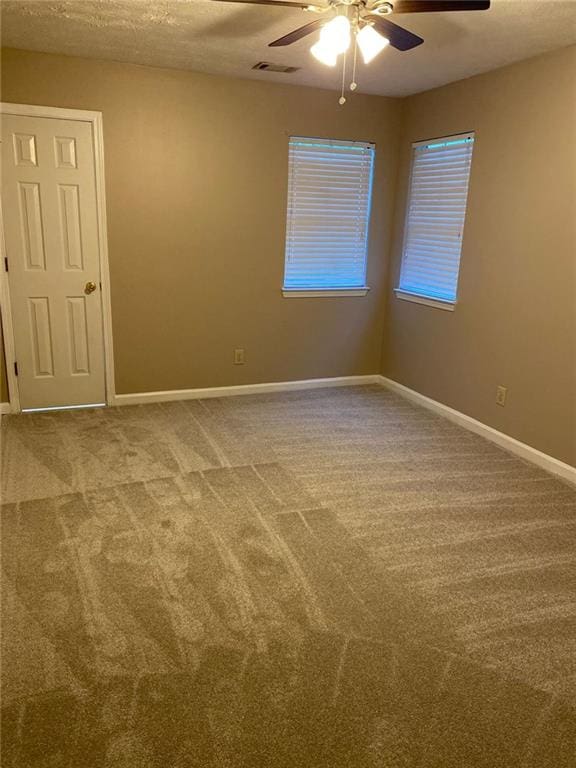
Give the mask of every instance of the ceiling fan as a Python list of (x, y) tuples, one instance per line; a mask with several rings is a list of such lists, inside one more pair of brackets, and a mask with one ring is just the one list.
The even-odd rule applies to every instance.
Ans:
[[(329, 66), (335, 66), (339, 55), (344, 53), (343, 82), (345, 78), (346, 56), (353, 35), (357, 44), (354, 48), (353, 73), (350, 88), (355, 91), (357, 85), (355, 81), (356, 55), (358, 47), (365, 63), (369, 64), (388, 44), (400, 51), (407, 51), (424, 43), (424, 39), (384, 17), (394, 14), (489, 10), (491, 0), (325, 0), (313, 0), (306, 2), (283, 0), (215, 0), (219, 2), (228, 2), (289, 7), (319, 14), (330, 12), (331, 17), (316, 19), (269, 43), (269, 47), (288, 46), (309, 35), (320, 30), (320, 38), (310, 49), (317, 60)], [(343, 93), (339, 102), (343, 104), (346, 100)]]

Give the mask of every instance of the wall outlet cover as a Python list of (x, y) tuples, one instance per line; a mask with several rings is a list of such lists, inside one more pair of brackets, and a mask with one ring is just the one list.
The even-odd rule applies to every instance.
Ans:
[(496, 404), (500, 406), (504, 407), (506, 403), (507, 393), (507, 387), (499, 385), (496, 392)]

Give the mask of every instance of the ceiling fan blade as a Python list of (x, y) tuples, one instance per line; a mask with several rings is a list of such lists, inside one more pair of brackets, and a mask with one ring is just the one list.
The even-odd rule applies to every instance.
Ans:
[(287, 7), (292, 7), (296, 9), (306, 9), (310, 7), (318, 8), (323, 10), (327, 10), (329, 6), (318, 2), (289, 2), (289, 0), (212, 0), (216, 2), (229, 2), (243, 4), (248, 4), (265, 5)]
[(269, 47), (287, 46), (318, 30), (326, 23), (326, 19), (317, 19), (309, 23), (270, 43)]
[(401, 51), (406, 51), (416, 47), (425, 42), (422, 38), (384, 18), (380, 17), (370, 16), (370, 21), (378, 32), (388, 39), (391, 45), (395, 48)]
[(490, 0), (397, 0), (393, 5), (393, 12), (400, 14), (407, 13), (461, 11), (489, 10), (490, 6)]

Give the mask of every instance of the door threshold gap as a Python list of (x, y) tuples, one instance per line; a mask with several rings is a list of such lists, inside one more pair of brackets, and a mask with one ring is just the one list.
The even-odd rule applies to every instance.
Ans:
[(106, 403), (94, 403), (90, 404), (87, 404), (64, 406), (42, 407), (40, 408), (30, 408), (22, 409), (21, 413), (33, 413), (54, 411), (69, 410), (82, 409), (97, 408), (101, 408), (106, 407)]

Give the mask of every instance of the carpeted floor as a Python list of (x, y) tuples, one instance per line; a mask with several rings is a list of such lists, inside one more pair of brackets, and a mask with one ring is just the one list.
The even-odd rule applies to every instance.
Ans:
[(10, 417), (2, 420), (2, 718), (2, 768), (575, 768), (576, 751), (576, 490), (475, 436), (376, 386)]

